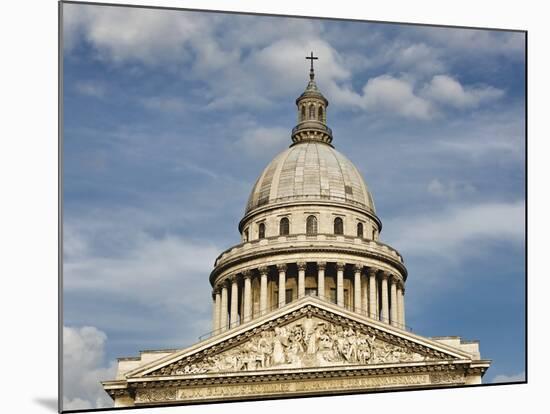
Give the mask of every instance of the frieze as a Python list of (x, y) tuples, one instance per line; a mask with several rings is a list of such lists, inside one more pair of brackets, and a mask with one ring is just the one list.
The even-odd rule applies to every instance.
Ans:
[(431, 384), (460, 384), (464, 382), (464, 372), (454, 372), (450, 373), (446, 372), (444, 373), (434, 373), (430, 374)]
[(418, 373), (387, 376), (354, 377), (340, 378), (320, 378), (304, 381), (287, 381), (238, 383), (214, 384), (210, 385), (143, 389), (138, 390), (136, 396), (136, 403), (153, 403), (163, 401), (167, 402), (176, 401), (188, 401), (228, 398), (240, 398), (250, 396), (264, 396), (286, 394), (301, 394), (331, 392), (337, 391), (342, 392), (360, 390), (422, 386), (433, 384), (462, 384), (464, 379), (462, 374), (451, 373), (440, 374)]
[(177, 394), (177, 389), (173, 388), (152, 388), (150, 389), (139, 390), (136, 394), (135, 402), (140, 403), (148, 403), (167, 402), (176, 400)]

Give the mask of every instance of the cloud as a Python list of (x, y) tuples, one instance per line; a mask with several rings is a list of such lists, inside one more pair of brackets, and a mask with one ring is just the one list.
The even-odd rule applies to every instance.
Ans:
[(435, 142), (431, 150), (483, 162), (488, 158), (492, 160), (511, 161), (524, 163), (525, 157), (525, 120), (523, 115), (524, 111), (522, 103), (518, 105), (513, 105), (501, 111), (477, 111), (468, 118), (459, 118), (450, 120), (447, 127), (448, 133), (443, 137)]
[[(208, 276), (215, 260), (221, 249), (209, 243), (186, 239), (175, 235), (167, 234), (156, 237), (144, 232), (137, 233), (120, 237), (133, 237), (130, 245), (122, 247), (117, 253), (94, 250), (90, 248), (82, 249), (86, 254), (66, 256), (64, 262), (64, 290), (69, 293), (74, 291), (102, 293), (130, 299), (146, 306), (161, 306), (168, 310), (180, 312), (188, 311), (199, 312), (204, 311), (204, 298), (208, 297), (209, 291)], [(67, 224), (69, 234), (74, 233), (66, 251), (75, 251), (74, 245), (84, 245), (92, 243), (91, 234), (80, 233), (81, 240), (75, 241), (77, 230), (71, 229), (71, 224)], [(113, 240), (103, 239), (103, 249), (108, 249)]]
[[(168, 10), (161, 10), (115, 7), (101, 7), (86, 5), (65, 4), (63, 8), (64, 12), (64, 35), (66, 50), (73, 48), (81, 37), (93, 46), (101, 60), (122, 63), (126, 61), (140, 62), (154, 66), (168, 62), (181, 62), (190, 57), (190, 53), (199, 40), (200, 36), (208, 34), (211, 26), (210, 21), (216, 19), (215, 15), (207, 14), (176, 13)], [(221, 59), (215, 57), (210, 48), (210, 58)], [(208, 50), (209, 45), (205, 43), (203, 50)], [(201, 54), (198, 58), (204, 58), (205, 54)], [(208, 63), (214, 64), (214, 60)]]
[(497, 375), (493, 378), (491, 382), (494, 383), (498, 383), (517, 382), (521, 382), (525, 381), (525, 372), (523, 371), (521, 372), (516, 374), (506, 375), (500, 374), (502, 375)]
[[(431, 46), (424, 40), (412, 42), (399, 37), (388, 43), (387, 47), (374, 49), (366, 58), (354, 52), (337, 50), (331, 42), (339, 43), (325, 23), (301, 19), (228, 15), (129, 8), (64, 5), (67, 43), (68, 50), (82, 39), (91, 45), (100, 60), (112, 64), (139, 63), (146, 66), (160, 67), (172, 73), (179, 73), (182, 78), (198, 81), (207, 86), (201, 95), (206, 99), (205, 108), (210, 110), (233, 109), (236, 105), (257, 108), (270, 108), (278, 97), (294, 94), (305, 86), (307, 79), (307, 69), (304, 61), (305, 51), (314, 50), (322, 63), (318, 68), (316, 78), (320, 87), (334, 104), (361, 110), (373, 111), (411, 119), (430, 120), (436, 117), (443, 107), (466, 109), (502, 97), (504, 91), (487, 85), (465, 87), (450, 76), (443, 73), (447, 68), (439, 48)], [(177, 98), (150, 97), (140, 101), (145, 107), (170, 112), (182, 112), (187, 106)], [(387, 65), (385, 73), (371, 77), (360, 92), (354, 90), (352, 69), (359, 71)], [(421, 88), (417, 88), (415, 83), (434, 73), (439, 73)], [(302, 67), (295, 62), (304, 62)]]
[(398, 42), (398, 47), (394, 49), (391, 55), (391, 65), (397, 69), (404, 70), (420, 74), (427, 74), (440, 73), (446, 71), (446, 65), (440, 56), (441, 53), (435, 48), (431, 47), (424, 43), (402, 44), (402, 42)]
[(459, 52), (464, 54), (489, 56), (493, 55), (503, 55), (509, 57), (524, 57), (525, 36), (523, 33), (507, 32), (503, 32), (480, 29), (438, 28), (428, 27), (415, 27), (416, 33), (426, 40), (433, 44), (441, 46), (448, 50), (448, 54), (455, 54)]
[(105, 86), (97, 82), (91, 81), (80, 81), (75, 84), (75, 89), (79, 94), (98, 98), (102, 98), (105, 96), (106, 92)]
[(261, 127), (256, 127), (245, 131), (242, 138), (238, 141), (238, 145), (248, 154), (252, 156), (267, 155), (274, 154), (288, 146), (291, 141), (289, 137), (290, 133), (288, 128), (281, 128), (277, 127), (273, 128)]
[(397, 246), (407, 256), (438, 256), (453, 260), (457, 260), (467, 254), (479, 254), (480, 244), (471, 242), (481, 240), (506, 241), (511, 243), (522, 244), (525, 238), (524, 216), (525, 212), (525, 205), (522, 200), (508, 203), (502, 202), (482, 203), (475, 205), (452, 206), (439, 213), (431, 212), (423, 215), (398, 217), (386, 221), (386, 239), (391, 241), (390, 245)]
[(414, 94), (412, 84), (404, 79), (398, 79), (388, 75), (384, 75), (370, 79), (363, 89), (364, 93), (364, 104), (367, 109), (372, 110), (383, 110), (395, 113), (408, 118), (427, 119), (431, 119), (435, 114), (434, 108), (428, 101)]
[(161, 112), (178, 113), (184, 112), (188, 107), (184, 101), (180, 98), (176, 97), (162, 97), (158, 96), (156, 97), (150, 97), (141, 99), (140, 101), (143, 106), (148, 109), (156, 110)]
[(435, 75), (430, 82), (426, 84), (421, 93), (425, 97), (431, 100), (442, 104), (461, 109), (476, 107), (483, 103), (501, 98), (504, 94), (503, 90), (486, 85), (475, 87), (464, 88), (458, 81), (447, 75)]
[(104, 363), (104, 350), (107, 337), (105, 333), (92, 326), (76, 327), (63, 326), (63, 410), (108, 407), (112, 406), (112, 401), (101, 386), (100, 381), (114, 378), (116, 371), (115, 363), (113, 360), (107, 367)]
[(464, 182), (453, 181), (443, 182), (436, 178), (433, 178), (429, 183), (427, 187), (427, 191), (431, 194), (438, 197), (442, 198), (451, 199), (455, 199), (460, 196), (470, 195), (476, 192), (476, 188), (472, 184)]

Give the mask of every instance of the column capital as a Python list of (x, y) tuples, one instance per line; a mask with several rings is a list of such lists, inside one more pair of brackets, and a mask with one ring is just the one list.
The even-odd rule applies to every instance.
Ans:
[(361, 272), (363, 268), (363, 265), (359, 264), (354, 264), (353, 269), (354, 267), (354, 272)]
[(384, 272), (381, 272), (381, 275), (382, 279), (387, 281), (390, 277), (390, 273), (386, 271), (382, 271)]
[(239, 275), (237, 274), (235, 274), (230, 277), (231, 284), (232, 283), (238, 283), (239, 279)]
[(230, 284), (230, 277), (226, 277), (221, 281), (220, 282), (221, 289), (227, 289)]
[(343, 262), (337, 262), (336, 265), (337, 271), (343, 271), (345, 266), (345, 263)]
[(220, 288), (219, 284), (217, 284), (213, 287), (213, 291), (214, 295), (222, 293), (221, 292), (221, 286)]
[(303, 271), (305, 271), (307, 264), (306, 262), (302, 261), (296, 263), (298, 268), (298, 270)]
[(252, 271), (251, 269), (247, 269), (241, 272), (243, 279), (250, 279), (252, 276)]
[(286, 272), (287, 268), (287, 264), (285, 263), (281, 264), (277, 264), (276, 266), (279, 272)]
[(259, 273), (262, 275), (267, 275), (268, 273), (268, 267), (266, 266), (262, 266), (258, 268)]
[(326, 268), (327, 263), (323, 261), (321, 262), (317, 262), (318, 270), (325, 270)]
[(368, 275), (371, 276), (376, 276), (376, 275), (378, 271), (379, 270), (374, 267), (368, 267), (367, 272)]

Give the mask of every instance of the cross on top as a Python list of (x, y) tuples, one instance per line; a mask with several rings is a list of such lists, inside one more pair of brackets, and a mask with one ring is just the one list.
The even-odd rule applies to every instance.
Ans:
[(311, 68), (309, 71), (309, 78), (312, 79), (313, 79), (313, 61), (319, 59), (317, 56), (313, 56), (313, 52), (312, 51), (310, 56), (306, 56), (306, 59), (309, 59), (311, 62)]

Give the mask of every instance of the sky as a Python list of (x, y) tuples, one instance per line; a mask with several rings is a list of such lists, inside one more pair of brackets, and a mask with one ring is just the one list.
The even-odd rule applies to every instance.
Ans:
[(310, 51), (320, 58), (315, 62), (317, 84), (329, 101), (327, 121), (334, 133), (333, 145), (357, 166), (371, 190), (383, 227), (380, 238), (402, 253), (409, 273), (405, 297), (407, 324), (421, 336), (455, 335), (479, 340), (482, 357), (493, 360), (483, 382), (517, 381), (524, 379), (525, 337), (525, 134), (525, 54), (523, 33), (332, 20), (321, 20), (88, 5), (63, 4), (63, 133), (64, 409), (102, 407), (112, 404), (97, 381), (114, 377), (116, 357), (138, 355), (140, 350), (186, 347), (211, 330), (211, 288), (207, 280), (217, 255), (240, 240), (237, 226), (254, 183), (266, 164), (290, 144), (290, 132), (296, 121), (295, 100), (307, 85)]

